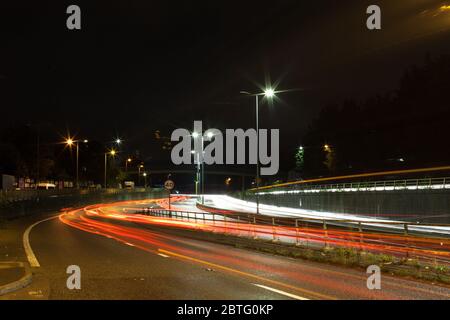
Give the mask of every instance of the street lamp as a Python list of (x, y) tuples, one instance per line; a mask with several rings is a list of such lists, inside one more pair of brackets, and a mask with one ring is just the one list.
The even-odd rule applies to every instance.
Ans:
[(138, 167), (138, 185), (140, 185), (141, 169), (145, 168), (144, 167), (143, 163), (142, 165), (141, 163)]
[(117, 153), (117, 151), (113, 149), (109, 150), (111, 151), (105, 152), (104, 157), (104, 187), (106, 190), (107, 186), (107, 159), (108, 155), (112, 156), (113, 158)]
[[(68, 147), (71, 148), (75, 143), (76, 147), (76, 188), (79, 189), (79, 144), (80, 140), (73, 140), (71, 137), (67, 138), (65, 142)], [(88, 143), (88, 140), (86, 139), (82, 140), (81, 141), (81, 142), (86, 143)]]
[[(200, 159), (200, 152), (196, 152), (194, 150), (193, 153), (196, 153), (197, 164), (196, 181), (196, 195), (198, 195), (199, 191), (199, 186), (200, 188), (200, 192), (202, 195), (202, 204), (204, 204), (204, 199), (203, 195), (204, 189), (204, 175), (203, 177), (204, 171), (204, 167), (203, 158), (203, 156), (201, 161)], [(201, 138), (201, 152), (203, 152), (204, 144), (204, 140), (203, 135), (199, 134), (199, 133), (194, 131), (192, 134), (193, 139)]]
[(270, 98), (274, 97), (275, 93), (275, 91), (273, 89), (269, 88), (264, 91), (264, 95), (268, 98)]
[(195, 156), (196, 156), (197, 160), (197, 169), (195, 175), (195, 192), (196, 196), (198, 196), (198, 192), (199, 176), (198, 168), (199, 162), (199, 155), (194, 151), (196, 150), (191, 150), (191, 154)]
[(143, 173), (144, 179), (144, 188), (148, 187), (147, 186), (147, 173), (145, 172)]
[(269, 87), (264, 90), (264, 92), (255, 94), (250, 93), (245, 91), (242, 91), (239, 93), (255, 97), (256, 120), (256, 124), (257, 144), (257, 155), (256, 178), (256, 213), (259, 214), (259, 192), (258, 194), (259, 189), (260, 171), (259, 166), (260, 168), (259, 153), (259, 96), (263, 96), (269, 99), (271, 99), (276, 96), (275, 95), (276, 92), (271, 88)]
[[(204, 195), (205, 191), (204, 189), (205, 185), (204, 178), (205, 177), (204, 170), (205, 172), (204, 156), (203, 152), (204, 148), (204, 138), (203, 134), (194, 131), (191, 135), (194, 139), (201, 137), (201, 148), (202, 156), (200, 159), (200, 154), (201, 153), (197, 152), (197, 175), (196, 190), (196, 194), (198, 194), (198, 188), (197, 186), (199, 180), (200, 182), (200, 186), (202, 197), (202, 204), (204, 204)], [(214, 133), (210, 131), (206, 134), (208, 138), (212, 138), (214, 135)], [(195, 151), (194, 151), (190, 153), (195, 153)]]
[(127, 158), (125, 162), (125, 167), (127, 173), (128, 170), (128, 163), (131, 163), (132, 161), (133, 160), (129, 157), (130, 158)]

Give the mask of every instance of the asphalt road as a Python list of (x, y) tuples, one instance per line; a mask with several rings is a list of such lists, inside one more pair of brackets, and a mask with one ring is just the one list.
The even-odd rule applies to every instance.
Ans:
[[(450, 299), (450, 289), (436, 285), (401, 279), (383, 275), (381, 279), (381, 290), (369, 290), (366, 285), (368, 275), (362, 270), (350, 269), (250, 251), (210, 242), (197, 240), (167, 232), (164, 228), (148, 226), (144, 228), (134, 223), (121, 223), (120, 219), (106, 219), (101, 213), (119, 214), (124, 212), (122, 205), (90, 210), (91, 216), (80, 210), (36, 225), (30, 232), (30, 245), (41, 267), (33, 267), (34, 277), (32, 285), (7, 297), (11, 299), (237, 299), (444, 299)], [(69, 290), (65, 284), (69, 275), (66, 270), (69, 265), (78, 265), (81, 270), (81, 290)]]

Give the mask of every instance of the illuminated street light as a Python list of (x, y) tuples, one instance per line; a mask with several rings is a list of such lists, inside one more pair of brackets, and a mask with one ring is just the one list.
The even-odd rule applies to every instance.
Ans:
[[(68, 147), (71, 148), (75, 143), (76, 147), (76, 188), (79, 189), (79, 144), (80, 140), (74, 140), (75, 139), (68, 137), (65, 142)], [(85, 140), (81, 140), (84, 143), (88, 143), (88, 141), (86, 138)]]
[(69, 138), (66, 140), (66, 144), (69, 146), (72, 146), (74, 142), (73, 139)]
[[(195, 183), (196, 195), (198, 195), (199, 187), (200, 185), (200, 188), (202, 196), (202, 204), (204, 204), (204, 167), (205, 165), (203, 161), (204, 139), (203, 133), (201, 136), (198, 132), (194, 132), (193, 131), (192, 136), (194, 139), (201, 138), (201, 152), (203, 153), (198, 152), (197, 155), (197, 168), (196, 179)], [(208, 132), (207, 135), (210, 139), (213, 135), (213, 132)], [(197, 153), (194, 150), (193, 154)]]
[(259, 178), (260, 172), (259, 174), (260, 169), (259, 150), (259, 96), (264, 96), (269, 99), (271, 99), (276, 96), (275, 95), (276, 92), (270, 87), (265, 89), (263, 93), (260, 93), (254, 94), (244, 91), (242, 91), (239, 93), (255, 97), (256, 117), (256, 122), (257, 144), (257, 156), (256, 179), (256, 190), (257, 188), (256, 197), (256, 214), (259, 214), (259, 192), (258, 192), (260, 177)]
[(143, 173), (144, 181), (144, 188), (148, 187), (147, 186), (147, 173), (145, 172)]
[(116, 144), (119, 145), (122, 143), (122, 140), (119, 138), (115, 140)]
[[(200, 168), (200, 164), (199, 153), (195, 153), (197, 152), (195, 150), (191, 150), (191, 154), (194, 155), (196, 155), (197, 163), (197, 169), (194, 182), (195, 184), (195, 193), (198, 197), (198, 190), (200, 179), (200, 172), (199, 174)], [(198, 135), (197, 136), (198, 138)], [(195, 161), (194, 162), (195, 164)]]
[(127, 173), (128, 169), (128, 163), (131, 163), (132, 161), (133, 160), (129, 157), (128, 157), (125, 162), (125, 168)]
[(141, 171), (141, 169), (145, 168), (144, 167), (143, 163), (142, 165), (141, 163), (138, 167), (138, 185), (140, 185)]
[(268, 98), (270, 98), (274, 97), (275, 93), (275, 91), (273, 89), (269, 88), (264, 91), (264, 95)]
[(114, 149), (112, 149), (107, 152), (105, 152), (104, 157), (104, 187), (106, 190), (107, 186), (107, 159), (108, 155), (112, 156), (113, 158), (117, 153), (118, 152)]

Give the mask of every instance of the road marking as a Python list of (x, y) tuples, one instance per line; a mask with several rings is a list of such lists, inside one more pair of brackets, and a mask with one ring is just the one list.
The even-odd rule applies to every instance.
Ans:
[(258, 284), (252, 284), (254, 285), (261, 288), (277, 293), (294, 299), (301, 300), (311, 300), (297, 295), (296, 295), (273, 288), (266, 286)]
[(169, 256), (161, 253), (158, 253), (158, 255), (165, 258), (169, 258)]
[(26, 255), (28, 260), (31, 267), (40, 267), (40, 265), (31, 247), (29, 239), (29, 235), (32, 229), (32, 228), (41, 223), (59, 217), (59, 213), (58, 215), (53, 216), (39, 221), (29, 226), (26, 230), (23, 235), (23, 244)]
[(274, 284), (275, 285), (291, 289), (291, 290), (298, 291), (311, 296), (324, 300), (336, 300), (336, 298), (331, 296), (318, 293), (305, 289), (304, 289), (288, 284), (274, 280), (268, 279), (260, 276), (245, 272), (241, 271), (228, 267), (217, 264), (176, 253), (162, 249), (158, 249), (159, 252), (183, 259), (210, 266), (215, 268), (234, 273), (247, 277), (259, 280), (260, 281)]

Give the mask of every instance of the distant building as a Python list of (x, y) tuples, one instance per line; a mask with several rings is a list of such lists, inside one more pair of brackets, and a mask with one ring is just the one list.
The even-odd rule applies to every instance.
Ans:
[(1, 182), (0, 189), (5, 191), (14, 190), (16, 187), (16, 180), (14, 176), (5, 174), (2, 174), (1, 177)]

